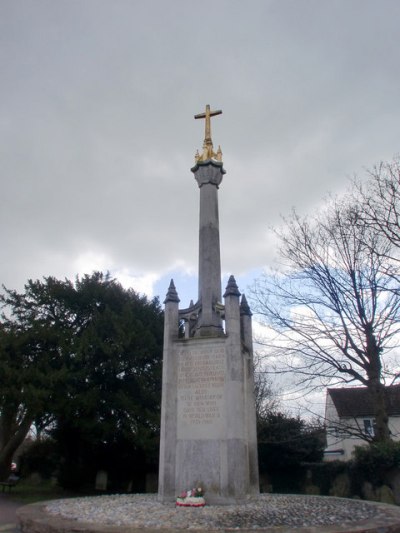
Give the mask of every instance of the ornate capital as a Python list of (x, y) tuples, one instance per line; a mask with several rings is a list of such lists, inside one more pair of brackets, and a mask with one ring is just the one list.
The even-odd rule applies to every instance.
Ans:
[(206, 161), (197, 161), (196, 165), (190, 170), (194, 173), (199, 187), (206, 184), (210, 183), (214, 185), (218, 188), (222, 181), (223, 176), (226, 172), (223, 167), (223, 163), (212, 160), (214, 159), (209, 159)]

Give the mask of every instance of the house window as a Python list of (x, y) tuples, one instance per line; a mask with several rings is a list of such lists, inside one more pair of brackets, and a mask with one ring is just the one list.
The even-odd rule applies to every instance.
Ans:
[(345, 428), (336, 426), (333, 430), (333, 434), (335, 438), (342, 438), (348, 435)]
[(375, 419), (369, 418), (363, 420), (364, 426), (364, 433), (370, 437), (374, 437), (375, 435), (375, 430), (376, 424)]

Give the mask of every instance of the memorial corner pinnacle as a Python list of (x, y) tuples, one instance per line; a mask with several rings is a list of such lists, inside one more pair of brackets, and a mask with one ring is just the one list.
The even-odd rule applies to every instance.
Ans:
[(175, 302), (179, 303), (180, 301), (178, 294), (175, 287), (173, 279), (171, 279), (164, 303), (165, 304), (169, 302)]
[(244, 294), (243, 294), (241, 299), (240, 308), (240, 313), (241, 315), (252, 316), (252, 313), (249, 306), (246, 298)]
[(241, 294), (239, 290), (235, 279), (233, 275), (230, 275), (226, 288), (224, 295), (224, 298), (228, 296), (235, 296), (239, 297)]

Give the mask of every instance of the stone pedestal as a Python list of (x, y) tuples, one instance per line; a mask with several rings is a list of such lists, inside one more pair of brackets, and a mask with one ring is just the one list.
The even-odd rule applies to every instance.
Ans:
[(159, 496), (162, 501), (173, 501), (181, 491), (200, 485), (206, 492), (206, 501), (210, 503), (238, 503), (259, 493), (253, 370), (251, 343), (251, 316), (242, 310), (247, 306), (240, 306), (239, 299), (240, 295), (233, 277), (231, 277), (225, 295), (224, 317), (225, 321), (225, 332), (223, 336), (178, 338), (178, 304), (176, 292), (171, 286), (166, 301), (164, 366), (163, 371), (163, 394), (159, 485)]

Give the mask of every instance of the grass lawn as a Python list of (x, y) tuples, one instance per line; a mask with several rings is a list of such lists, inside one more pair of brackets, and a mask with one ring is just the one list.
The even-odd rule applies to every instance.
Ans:
[(67, 491), (58, 486), (55, 486), (53, 482), (49, 480), (45, 480), (38, 482), (33, 482), (29, 480), (20, 480), (16, 486), (10, 490), (10, 499), (26, 504), (55, 499), (81, 496), (85, 496), (87, 494), (82, 494), (72, 493), (71, 491)]

